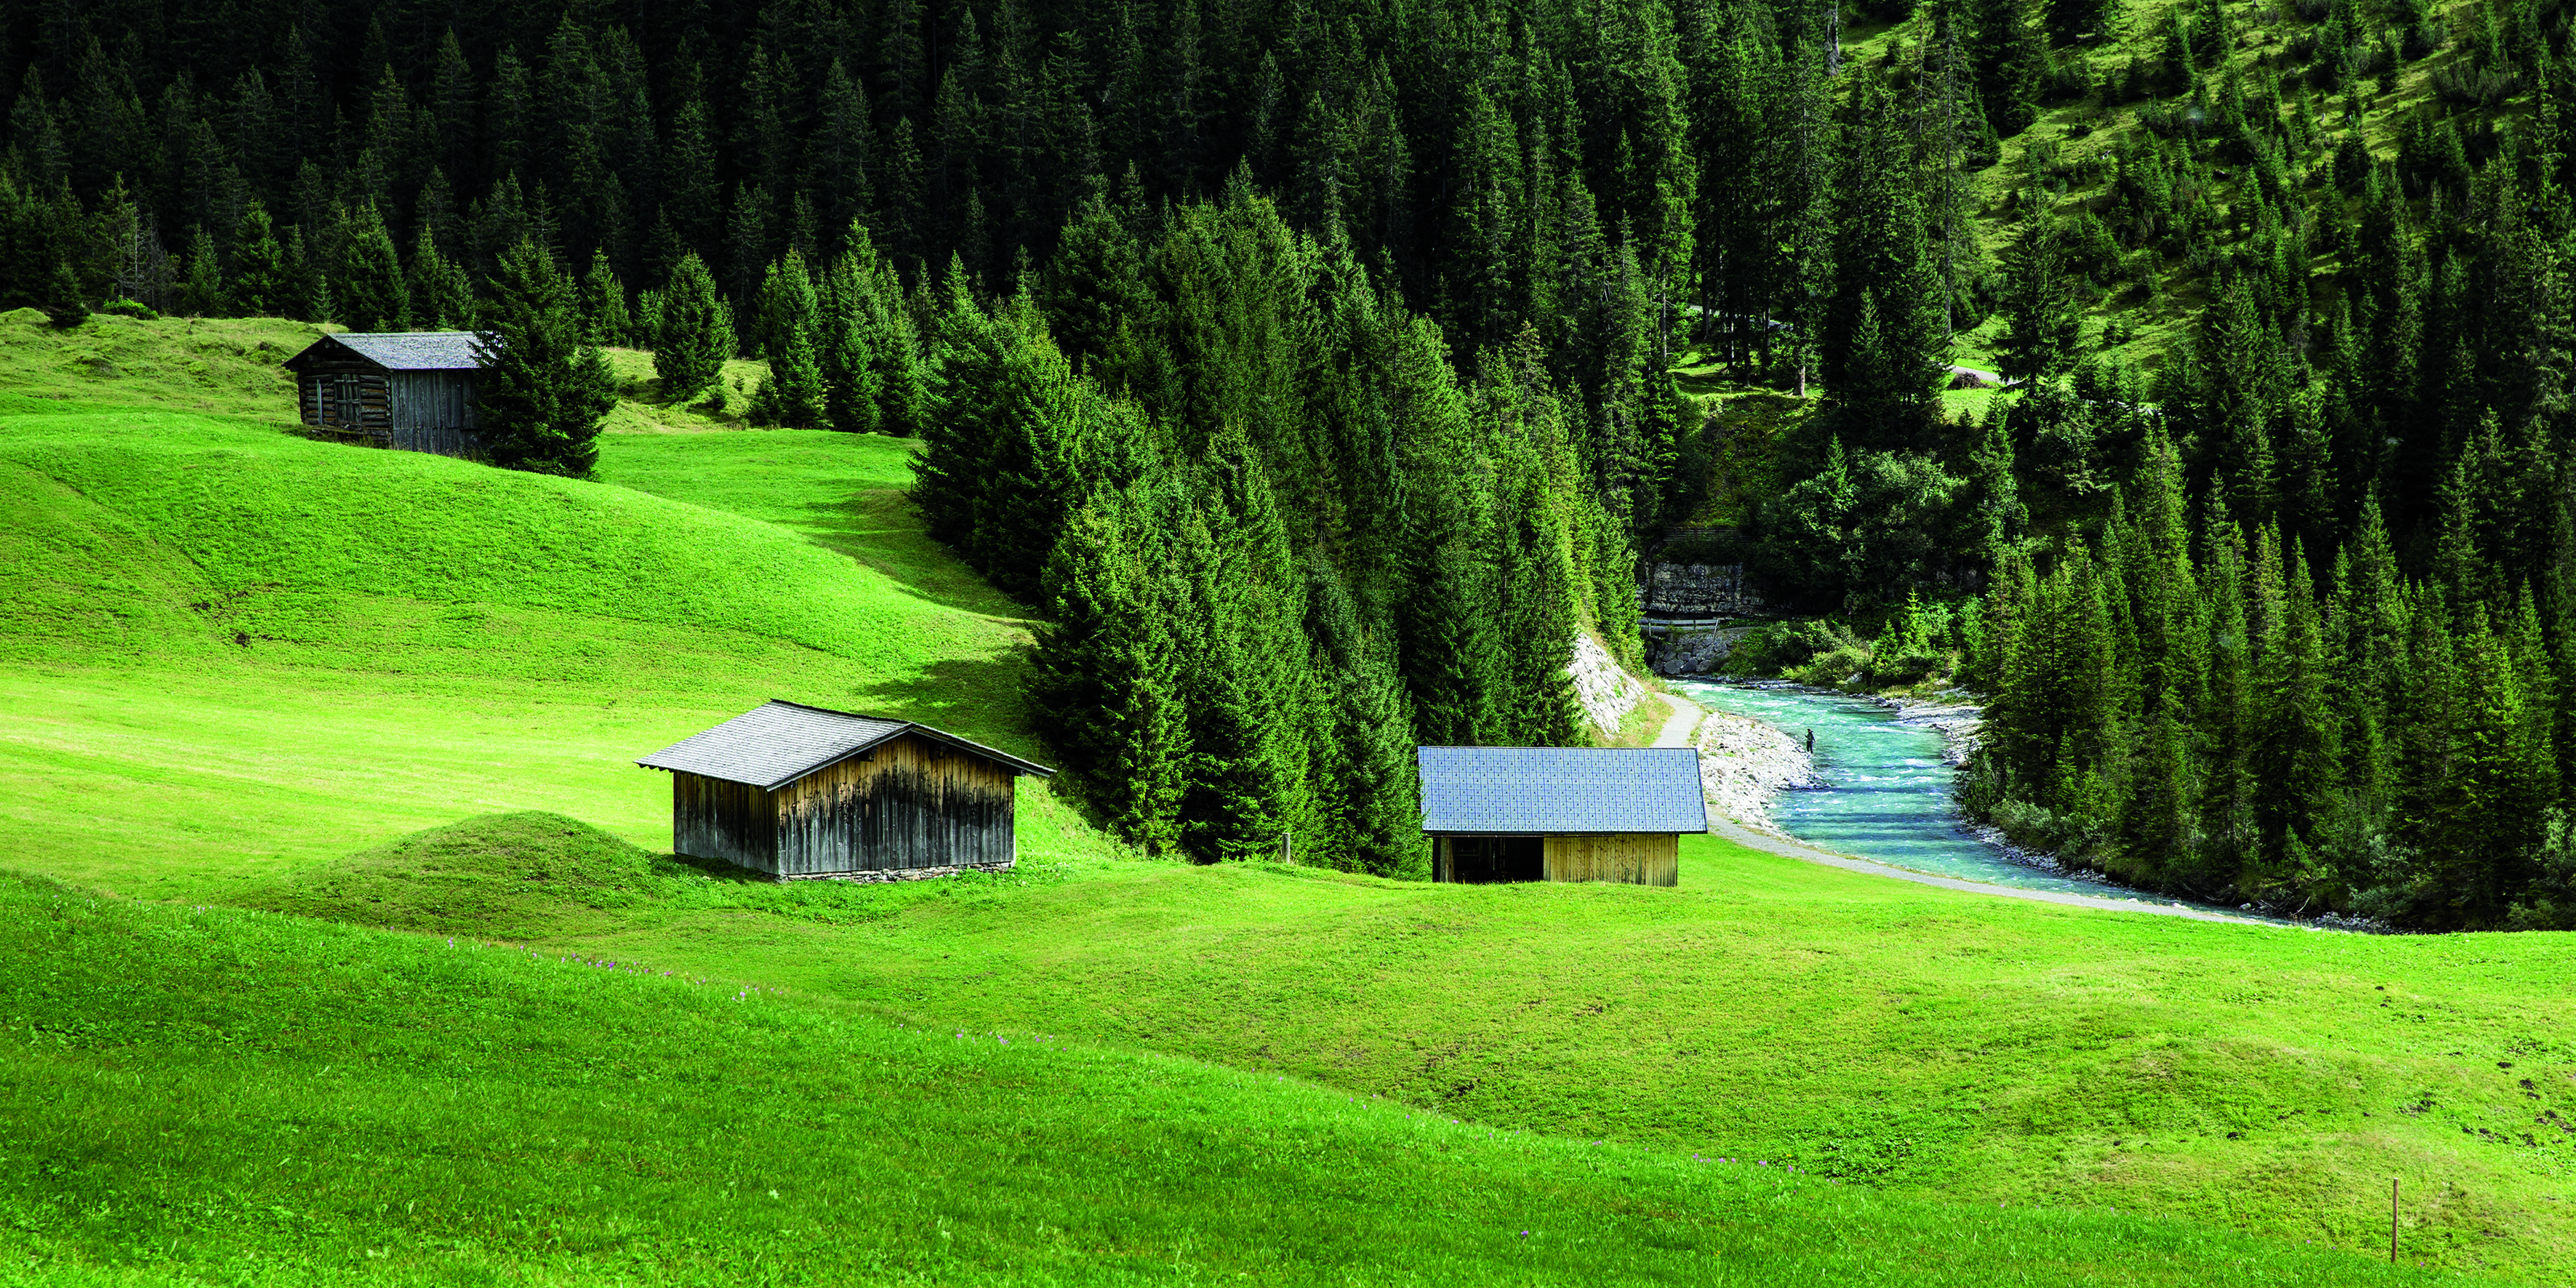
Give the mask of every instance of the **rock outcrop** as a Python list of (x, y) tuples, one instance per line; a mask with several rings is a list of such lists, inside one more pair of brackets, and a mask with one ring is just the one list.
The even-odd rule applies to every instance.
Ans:
[(1641, 592), (1641, 606), (1646, 613), (1693, 616), (1758, 615), (1767, 613), (1770, 607), (1752, 591), (1743, 564), (1693, 564), (1657, 563), (1649, 565)]
[(1594, 636), (1584, 632), (1576, 637), (1574, 658), (1567, 668), (1587, 716), (1604, 737), (1616, 735), (1625, 717), (1647, 698), (1647, 691), (1641, 682), (1627, 671)]

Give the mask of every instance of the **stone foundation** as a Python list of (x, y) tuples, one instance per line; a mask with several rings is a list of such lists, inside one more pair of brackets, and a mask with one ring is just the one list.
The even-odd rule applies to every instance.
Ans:
[(998, 863), (954, 865), (916, 868), (810, 874), (777, 878), (780, 882), (822, 880), (860, 883), (884, 883), (945, 877), (967, 872), (997, 873), (1011, 871), (1015, 866), (1015, 859)]

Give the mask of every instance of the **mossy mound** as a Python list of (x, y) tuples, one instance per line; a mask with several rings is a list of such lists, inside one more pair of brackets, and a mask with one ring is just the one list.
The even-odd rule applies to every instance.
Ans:
[(413, 931), (501, 936), (537, 936), (576, 933), (651, 905), (667, 903), (691, 885), (719, 884), (720, 878), (641, 848), (575, 819), (541, 810), (479, 816), (411, 834), (349, 857), (297, 870), (236, 900), (245, 906), (309, 917)]

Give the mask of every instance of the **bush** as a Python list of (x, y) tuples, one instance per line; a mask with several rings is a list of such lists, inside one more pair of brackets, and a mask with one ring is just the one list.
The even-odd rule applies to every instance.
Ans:
[[(1865, 659), (1866, 649), (1844, 625), (1819, 619), (1776, 623), (1752, 631), (1738, 641), (1725, 660), (1723, 674), (1742, 677), (1783, 677), (1804, 680), (1801, 673), (1818, 659), (1858, 649)], [(1835, 679), (1850, 673), (1848, 669), (1836, 673)]]
[(1867, 646), (1853, 643), (1816, 656), (1806, 666), (1793, 668), (1784, 672), (1784, 678), (1800, 683), (1824, 687), (1837, 687), (1852, 679), (1868, 675), (1873, 657)]

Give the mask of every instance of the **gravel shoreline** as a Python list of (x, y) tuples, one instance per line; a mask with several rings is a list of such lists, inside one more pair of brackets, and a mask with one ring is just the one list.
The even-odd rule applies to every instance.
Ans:
[(1709, 709), (1694, 741), (1700, 754), (1703, 785), (1709, 804), (1723, 815), (1756, 830), (1788, 839), (1772, 820), (1772, 804), (1778, 791), (1821, 788), (1826, 784), (1814, 770), (1812, 759), (1793, 735), (1752, 717)]

